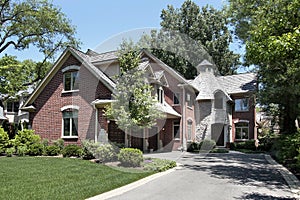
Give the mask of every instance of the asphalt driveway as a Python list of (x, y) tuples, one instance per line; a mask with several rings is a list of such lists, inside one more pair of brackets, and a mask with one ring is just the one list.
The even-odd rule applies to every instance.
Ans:
[(171, 159), (183, 165), (172, 172), (144, 184), (124, 193), (110, 199), (136, 199), (140, 200), (145, 199), (157, 200), (168, 199), (176, 200), (189, 199), (202, 199), (206, 200), (219, 199), (225, 200), (237, 199), (282, 200), (296, 199), (288, 185), (277, 168), (266, 160), (265, 156), (261, 154), (240, 154), (236, 153), (222, 154), (196, 154), (176, 152), (171, 153), (149, 154), (145, 156)]

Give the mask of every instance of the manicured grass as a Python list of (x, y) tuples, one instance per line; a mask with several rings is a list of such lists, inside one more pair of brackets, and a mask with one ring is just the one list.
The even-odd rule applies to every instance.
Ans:
[(147, 176), (152, 173), (139, 170), (133, 170), (125, 172), (121, 170), (117, 170), (100, 164), (96, 164), (89, 161), (77, 159), (67, 158), (32, 157), (13, 157), (9, 158), (5, 157), (0, 157), (0, 189), (1, 199), (74, 199), (83, 199), (94, 196), (99, 194), (122, 186)]

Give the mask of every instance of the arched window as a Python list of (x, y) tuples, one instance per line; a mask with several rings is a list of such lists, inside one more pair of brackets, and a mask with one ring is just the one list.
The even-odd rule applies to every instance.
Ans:
[[(78, 109), (74, 108), (70, 108), (64, 107), (67, 109), (62, 110), (62, 117), (63, 115), (62, 124), (62, 137), (68, 138), (69, 137), (78, 137)], [(73, 106), (76, 107), (78, 106)]]

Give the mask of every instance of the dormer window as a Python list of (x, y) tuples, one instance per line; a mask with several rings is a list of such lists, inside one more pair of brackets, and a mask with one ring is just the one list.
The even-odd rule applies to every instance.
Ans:
[(62, 70), (64, 77), (64, 91), (74, 91), (79, 90), (79, 71), (80, 67), (78, 66), (68, 66)]
[(157, 90), (157, 96), (158, 102), (163, 103), (164, 101), (164, 91), (162, 87), (159, 87)]

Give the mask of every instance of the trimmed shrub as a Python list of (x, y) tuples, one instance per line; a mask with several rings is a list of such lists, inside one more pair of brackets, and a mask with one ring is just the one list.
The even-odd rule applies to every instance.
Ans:
[(199, 143), (195, 142), (193, 142), (189, 144), (188, 145), (187, 151), (190, 152), (198, 151), (199, 149)]
[(13, 147), (9, 147), (11, 148), (7, 148), (5, 151), (7, 157), (12, 157), (12, 156), (15, 152), (15, 148)]
[(83, 159), (88, 159), (86, 160), (93, 159), (95, 158), (95, 154), (96, 150), (99, 146), (99, 144), (89, 140), (86, 140), (82, 141), (83, 157)]
[(6, 152), (5, 151), (5, 149), (8, 145), (9, 141), (9, 137), (7, 133), (7, 131), (6, 133), (2, 127), (0, 127), (0, 153)]
[(124, 148), (122, 149), (121, 149), (119, 154), (118, 155), (118, 159), (121, 163), (121, 165), (128, 167), (139, 167), (143, 161), (143, 154), (141, 150), (133, 148)]
[(174, 167), (176, 167), (176, 163), (177, 162), (164, 159), (152, 158), (146, 158), (144, 162), (144, 170), (151, 171), (160, 172), (165, 171)]
[(100, 145), (96, 150), (94, 155), (96, 159), (97, 159), (101, 162), (107, 162), (111, 161), (116, 160), (117, 156), (117, 155), (112, 145), (110, 144), (103, 144), (105, 145)]
[(256, 140), (247, 140), (249, 141), (241, 142), (237, 142), (236, 145), (236, 149), (243, 149), (252, 150), (256, 150), (255, 141)]
[(64, 157), (70, 157), (75, 156), (73, 157), (78, 157), (82, 156), (83, 152), (82, 148), (74, 144), (69, 144), (71, 145), (68, 145), (65, 147), (64, 148), (62, 151), (63, 158)]
[(51, 156), (55, 156), (60, 154), (61, 152), (61, 150), (58, 146), (54, 145), (49, 145), (51, 146), (46, 146), (45, 149), (45, 155)]

